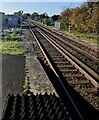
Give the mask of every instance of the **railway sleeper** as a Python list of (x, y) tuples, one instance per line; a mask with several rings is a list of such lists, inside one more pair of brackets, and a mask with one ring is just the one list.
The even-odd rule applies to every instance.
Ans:
[(67, 67), (63, 66), (65, 67), (58, 67), (60, 71), (66, 71), (67, 69), (67, 71), (71, 70), (71, 71), (76, 69), (73, 67)]
[(68, 65), (64, 64), (66, 65), (60, 64), (59, 64), (56, 66), (60, 69), (67, 68), (67, 69), (75, 67), (72, 65)]
[[(54, 55), (58, 53), (53, 52), (49, 52), (48, 51), (46, 52), (50, 53), (51, 58), (52, 56), (56, 56)], [(59, 55), (60, 57), (60, 54)], [(57, 57), (58, 57), (58, 56), (57, 55)]]
[(76, 92), (82, 92), (80, 91), (85, 92), (97, 92), (97, 88), (93, 87), (95, 88), (82, 88), (78, 89), (80, 88), (74, 88), (78, 91)]
[(62, 71), (63, 76), (65, 74), (71, 75), (72, 74), (79, 74), (81, 73), (77, 70), (73, 71), (64, 71), (66, 70)]
[(67, 62), (70, 63), (64, 58), (51, 58), (55, 61)]
[(71, 65), (69, 61), (55, 61), (56, 64), (70, 64)]
[(69, 61), (62, 63), (64, 62), (57, 62), (59, 61), (55, 62), (58, 67), (63, 67), (63, 66), (68, 67), (72, 67), (74, 66), (70, 64), (72, 63), (67, 62)]
[(84, 83), (82, 84), (73, 84), (71, 85), (75, 88), (83, 89), (88, 88), (95, 88), (92, 84), (88, 83)]
[(79, 80), (75, 81), (68, 81), (69, 84), (88, 84), (90, 82), (87, 80)]
[(76, 69), (64, 69), (66, 68), (59, 70), (62, 72), (76, 72), (78, 70)]
[[(55, 49), (51, 48), (46, 50), (48, 50), (48, 52), (59, 52)], [(47, 47), (49, 47), (48, 45)]]
[(62, 75), (66, 78), (77, 77), (75, 78), (79, 77), (82, 77), (82, 74), (69, 74), (71, 75), (67, 74)]
[[(63, 56), (61, 55), (56, 55), (58, 56), (55, 55), (50, 57), (55, 58), (57, 59), (58, 58), (63, 58)], [(65, 57), (65, 59), (66, 59), (66, 58)]]

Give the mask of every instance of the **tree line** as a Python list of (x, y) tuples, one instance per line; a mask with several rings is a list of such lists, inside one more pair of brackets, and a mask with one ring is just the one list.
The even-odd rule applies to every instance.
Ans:
[(31, 14), (27, 13), (23, 14), (23, 18), (25, 19), (30, 18), (33, 20), (35, 20), (43, 23), (44, 24), (48, 25), (49, 26), (54, 26), (54, 22), (57, 21), (60, 15), (56, 15), (50, 16), (45, 12), (46, 13), (39, 14), (36, 12), (35, 12)]
[(68, 8), (64, 10), (61, 14), (60, 18), (63, 25), (63, 29), (68, 30), (68, 29), (70, 25), (71, 30), (75, 30), (79, 32), (84, 32), (95, 33), (99, 33), (99, 2), (85, 2), (87, 3), (83, 3), (80, 7), (72, 8)]
[(69, 29), (73, 31), (74, 30), (80, 32), (97, 33), (99, 33), (99, 2), (87, 2), (83, 3), (81, 6), (74, 8), (68, 8), (64, 10), (60, 13), (60, 15), (47, 16), (49, 15), (46, 12), (42, 14), (38, 14), (37, 12), (31, 13), (33, 14), (25, 13), (23, 15), (22, 12), (23, 11), (15, 12), (14, 14), (18, 16), (19, 16), (22, 14), (22, 19), (23, 18), (24, 19), (30, 18), (37, 21), (42, 22), (42, 23), (47, 25), (50, 26), (54, 26), (55, 21), (60, 21), (61, 23), (61, 30), (69, 30)]

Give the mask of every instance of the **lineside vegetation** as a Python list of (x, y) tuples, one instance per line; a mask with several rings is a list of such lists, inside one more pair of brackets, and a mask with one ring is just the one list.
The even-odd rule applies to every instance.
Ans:
[(60, 28), (64, 31), (67, 31), (78, 37), (82, 38), (88, 41), (89, 42), (96, 44), (98, 44), (99, 46), (98, 37), (99, 39), (98, 33), (99, 35), (99, 2), (87, 2), (83, 3), (80, 7), (74, 8), (67, 8), (62, 12), (60, 17), (62, 25), (62, 28)]

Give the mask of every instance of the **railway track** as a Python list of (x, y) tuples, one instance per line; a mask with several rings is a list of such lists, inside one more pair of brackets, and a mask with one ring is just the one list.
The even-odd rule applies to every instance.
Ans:
[[(55, 74), (59, 80), (60, 86), (65, 89), (64, 90), (66, 94), (65, 95), (69, 97), (69, 99), (71, 102), (73, 109), (72, 111), (76, 111), (76, 118), (78, 115), (80, 119), (83, 119), (82, 116), (76, 107), (76, 106), (69, 95), (66, 88), (67, 85), (65, 84), (67, 83), (78, 93), (82, 96), (91, 104), (97, 109), (99, 108), (98, 103), (99, 103), (98, 99), (99, 100), (98, 92), (99, 85), (96, 79), (96, 76), (94, 76), (94, 78), (87, 73), (78, 65), (77, 64), (73, 59), (71, 59), (72, 54), (67, 52), (66, 49), (61, 45), (65, 45), (62, 42), (64, 41), (58, 42), (56, 42), (60, 40), (57, 40), (57, 36), (55, 40), (55, 37), (51, 36), (51, 34), (47, 34), (46, 30), (41, 29), (41, 27), (35, 27), (35, 24), (34, 26), (35, 28), (30, 29), (31, 32), (35, 38), (40, 50), (43, 54), (42, 56), (44, 56), (43, 59), (46, 59), (47, 63)], [(94, 119), (98, 119), (99, 117), (99, 116), (95, 116), (97, 117)], [(30, 24), (33, 26), (33, 24), (29, 23)], [(67, 55), (68, 54), (70, 55)]]
[[(73, 45), (74, 45), (83, 50), (94, 56), (99, 59), (99, 52), (97, 46), (92, 46), (94, 45), (89, 44), (86, 42), (80, 41), (80, 39), (77, 39), (77, 38), (73, 36), (69, 36), (69, 34), (65, 34), (62, 32), (60, 32), (54, 29), (55, 30), (48, 28), (50, 27), (47, 27), (39, 23), (35, 24), (43, 27), (44, 30), (44, 28), (49, 31), (53, 33), (59, 37), (63, 39), (66, 39), (64, 40), (72, 44)], [(31, 22), (33, 22), (32, 20)], [(36, 22), (35, 21), (35, 23), (36, 23)]]
[[(98, 67), (99, 63), (98, 65), (99, 62), (98, 55), (99, 57), (98, 50), (97, 51), (93, 49), (92, 50), (91, 46), (89, 51), (89, 47), (86, 46), (85, 49), (81, 46), (83, 45), (77, 42), (75, 44), (71, 44), (75, 42), (76, 41), (70, 40), (66, 38), (63, 39), (63, 36), (60, 36), (56, 34), (58, 33), (54, 33), (54, 34), (51, 32), (47, 30), (40, 26), (38, 26), (40, 29), (44, 31), (44, 33), (48, 34), (46, 35), (50, 37), (60, 44), (61, 44), (61, 46), (71, 53), (71, 54), (77, 58), (80, 62), (85, 63), (81, 65), (80, 63), (80, 65), (85, 68), (85, 64), (87, 66), (86, 69), (88, 72), (89, 70), (91, 75), (92, 75), (97, 79), (98, 79), (97, 83), (98, 81), (99, 83), (99, 75), (98, 77), (99, 72)], [(89, 53), (89, 52), (93, 53), (93, 55)], [(78, 46), (79, 44), (79, 48)]]

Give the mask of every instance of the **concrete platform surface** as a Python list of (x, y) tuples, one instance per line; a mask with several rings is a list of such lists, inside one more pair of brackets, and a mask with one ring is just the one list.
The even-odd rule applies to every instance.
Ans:
[(34, 93), (35, 94), (40, 93), (44, 94), (45, 92), (50, 93), (55, 93), (57, 96), (57, 94), (53, 86), (44, 70), (36, 56), (27, 56), (26, 59), (26, 67), (28, 70), (27, 76), (29, 77), (29, 81), (30, 85), (29, 84), (30, 88), (30, 91)]

